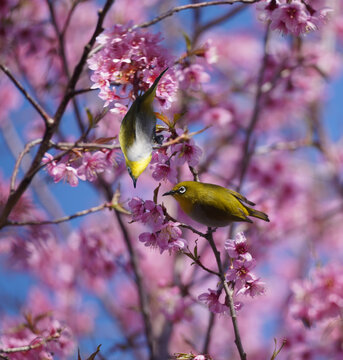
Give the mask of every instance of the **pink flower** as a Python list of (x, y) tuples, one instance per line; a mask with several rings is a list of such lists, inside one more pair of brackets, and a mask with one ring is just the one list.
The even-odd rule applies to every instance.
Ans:
[(197, 355), (196, 358), (195, 356), (193, 360), (205, 360), (208, 358), (204, 355)]
[(61, 161), (61, 162), (57, 164), (56, 161), (52, 161), (53, 157), (51, 154), (46, 153), (43, 159), (42, 160), (43, 163), (47, 164), (47, 170), (50, 176), (52, 176), (55, 183), (57, 183), (62, 180), (65, 180), (73, 187), (77, 186), (79, 181), (77, 174), (77, 170), (65, 162), (67, 160)]
[(151, 164), (152, 164), (150, 168), (153, 169), (152, 177), (157, 181), (164, 180), (168, 180), (172, 183), (177, 183), (177, 173), (176, 164), (173, 158), (168, 157), (163, 150), (159, 151), (154, 152), (152, 156)]
[(100, 151), (96, 151), (95, 153), (86, 152), (83, 156), (82, 161), (82, 165), (77, 169), (77, 174), (82, 180), (86, 180), (92, 181), (96, 180), (98, 174), (103, 172), (107, 168), (106, 154)]
[(136, 221), (140, 221), (145, 211), (144, 201), (136, 196), (129, 201), (128, 206), (129, 206), (132, 213), (133, 220)]
[(202, 84), (205, 83), (209, 82), (210, 78), (210, 76), (205, 71), (202, 65), (196, 64), (194, 64), (184, 69), (179, 71), (178, 76), (178, 78), (180, 82), (181, 87), (184, 89), (188, 89), (190, 88), (194, 90), (199, 90)]
[(192, 318), (192, 314), (190, 310), (190, 305), (194, 302), (188, 296), (184, 297), (177, 285), (172, 287), (163, 287), (159, 292), (158, 300), (161, 311), (169, 321), (176, 323), (185, 320), (189, 320)]
[(209, 109), (202, 114), (204, 122), (208, 125), (212, 125), (217, 126), (224, 127), (231, 123), (233, 119), (233, 115), (232, 112), (224, 108), (220, 107), (215, 107)]
[(236, 259), (240, 257), (242, 258), (240, 259), (244, 259), (247, 261), (251, 261), (252, 257), (248, 250), (247, 244), (247, 240), (242, 232), (241, 232), (236, 235), (236, 236), (235, 240), (228, 239), (225, 243), (224, 248), (227, 250), (230, 257)]
[(158, 247), (157, 235), (156, 233), (152, 233), (146, 232), (139, 235), (139, 241), (141, 241), (147, 247), (151, 247), (155, 248)]
[(146, 200), (144, 204), (145, 211), (143, 215), (141, 217), (141, 221), (146, 224), (150, 226), (156, 231), (160, 230), (161, 227), (164, 221), (164, 216), (162, 208), (160, 205), (156, 205), (153, 201), (149, 200)]
[(220, 292), (209, 288), (208, 291), (210, 292), (208, 293), (199, 294), (198, 299), (203, 302), (208, 306), (210, 311), (214, 313), (223, 313), (227, 311), (227, 307), (223, 304), (219, 302)]
[[(152, 84), (155, 79), (171, 62), (171, 58), (167, 51), (159, 44), (162, 40), (159, 34), (153, 34), (137, 29), (128, 31), (130, 26), (116, 25), (98, 36), (97, 40), (103, 47), (100, 51), (92, 56), (88, 61), (89, 68), (94, 71), (90, 79), (95, 83), (92, 87), (101, 89), (99, 95), (105, 102), (105, 107), (121, 99), (116, 94), (116, 89), (112, 84), (114, 83), (122, 85), (125, 94), (127, 91), (130, 98), (135, 98), (139, 91), (146, 91)], [(161, 80), (156, 91), (156, 97), (163, 108), (167, 109), (175, 99), (177, 87), (177, 83), (174, 75), (174, 71), (170, 69)]]
[(236, 283), (236, 287), (239, 289), (245, 285), (245, 282), (249, 281), (254, 280), (254, 275), (249, 271), (255, 266), (255, 262), (253, 259), (249, 261), (243, 260), (237, 260), (235, 259), (232, 264), (232, 267), (227, 271), (226, 278), (229, 281), (235, 281)]
[(259, 278), (254, 278), (256, 279), (247, 280), (242, 288), (238, 290), (237, 295), (241, 294), (246, 295), (250, 295), (251, 297), (255, 297), (256, 295), (260, 295), (265, 293), (265, 283), (261, 282)]
[(181, 238), (182, 232), (179, 227), (179, 223), (174, 223), (170, 221), (163, 225), (161, 230), (158, 234), (158, 238), (157, 239), (161, 254), (167, 250), (170, 252), (176, 252), (181, 250), (185, 248), (186, 244), (186, 239)]
[(171, 150), (172, 153), (176, 153), (174, 156), (175, 164), (176, 166), (180, 166), (184, 164), (186, 161), (191, 166), (195, 166), (199, 163), (199, 159), (202, 153), (202, 150), (197, 146), (195, 144), (193, 139), (190, 139), (188, 142), (172, 145)]
[(256, 9), (260, 12), (259, 13), (258, 17), (261, 21), (266, 22), (271, 20), (272, 12), (279, 7), (279, 1), (277, 0), (263, 0), (256, 5)]
[(281, 4), (277, 9), (272, 12), (271, 17), (271, 29), (280, 31), (285, 34), (292, 34), (297, 36), (303, 33), (305, 33), (316, 29), (315, 23), (311, 22), (310, 15), (306, 9), (305, 5), (297, 0), (295, 0), (290, 3)]

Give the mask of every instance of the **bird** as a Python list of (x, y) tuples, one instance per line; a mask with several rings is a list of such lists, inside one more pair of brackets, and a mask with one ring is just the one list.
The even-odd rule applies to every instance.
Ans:
[(255, 204), (236, 191), (228, 189), (218, 185), (207, 183), (192, 181), (183, 181), (174, 186), (173, 189), (163, 194), (163, 196), (172, 195), (178, 202), (182, 210), (192, 219), (211, 228), (222, 227), (226, 226), (234, 222), (247, 222), (252, 223), (252, 221), (248, 216), (258, 218), (268, 222), (270, 221), (267, 214), (252, 208)]
[(136, 188), (137, 179), (147, 167), (151, 160), (153, 147), (154, 143), (162, 145), (163, 136), (156, 136), (156, 117), (152, 107), (152, 103), (156, 94), (156, 89), (160, 80), (168, 68), (165, 68), (155, 80), (151, 87), (144, 93), (136, 98), (123, 119), (121, 123), (119, 134), (119, 141), (121, 149), (124, 155), (127, 169), (131, 178), (132, 178), (134, 187)]

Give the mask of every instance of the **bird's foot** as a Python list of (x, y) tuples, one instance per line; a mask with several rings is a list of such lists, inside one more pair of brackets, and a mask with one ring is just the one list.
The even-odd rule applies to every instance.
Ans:
[(164, 138), (164, 136), (162, 135), (154, 135), (154, 139), (153, 137), (154, 142), (160, 145), (162, 145)]

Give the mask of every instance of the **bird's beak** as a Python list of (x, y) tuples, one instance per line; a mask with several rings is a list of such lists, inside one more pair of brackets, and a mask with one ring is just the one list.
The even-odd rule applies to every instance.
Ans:
[(171, 191), (164, 193), (162, 196), (172, 195), (175, 194), (176, 191), (172, 190)]
[(137, 178), (135, 178), (130, 172), (130, 177), (131, 177), (133, 182), (134, 188), (136, 188)]

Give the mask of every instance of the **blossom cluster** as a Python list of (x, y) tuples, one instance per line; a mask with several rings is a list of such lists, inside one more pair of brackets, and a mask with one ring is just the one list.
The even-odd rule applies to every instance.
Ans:
[(182, 238), (182, 231), (179, 226), (179, 223), (165, 220), (162, 207), (149, 200), (145, 201), (137, 197), (133, 197), (128, 204), (132, 212), (133, 221), (139, 221), (152, 227), (153, 232), (145, 232), (139, 235), (139, 239), (145, 246), (159, 249), (161, 254), (165, 251), (174, 252), (184, 249), (186, 245), (186, 240)]
[[(25, 318), (25, 322), (20, 323), (17, 319), (9, 318), (2, 322), (0, 348), (8, 350), (24, 347), (31, 347), (30, 351), (19, 351), (13, 352), (10, 356), (10, 360), (52, 360), (54, 355), (65, 357), (69, 355), (74, 351), (75, 345), (75, 341), (70, 330), (66, 325), (61, 323), (48, 313), (42, 313), (35, 316), (30, 313), (26, 313)], [(0, 349), (0, 358), (2, 354), (5, 358), (6, 353), (1, 353)]]
[[(165, 48), (160, 45), (162, 39), (159, 34), (155, 35), (138, 29), (129, 29), (129, 25), (115, 25), (115, 26), (99, 35), (97, 39), (98, 43), (102, 48), (88, 60), (89, 68), (94, 71), (90, 79), (94, 82), (92, 88), (100, 88), (99, 97), (106, 102), (103, 106), (107, 106), (113, 102), (117, 102), (126, 98), (135, 98), (139, 92), (145, 91), (151, 86), (158, 75), (170, 65), (171, 58)], [(162, 107), (168, 109), (174, 100), (177, 87), (177, 82), (172, 70), (169, 70), (160, 81), (156, 91), (156, 97)], [(118, 85), (122, 86), (120, 93), (115, 89)]]
[[(247, 240), (242, 232), (236, 235), (235, 239), (229, 239), (226, 241), (224, 246), (228, 254), (232, 261), (231, 265), (227, 272), (226, 277), (227, 281), (235, 284), (235, 291), (236, 295), (249, 295), (252, 297), (263, 294), (265, 291), (265, 284), (253, 273), (251, 271), (255, 266), (255, 261), (252, 256), (248, 251)], [(216, 290), (208, 289), (208, 293), (203, 293), (197, 298), (208, 305), (210, 311), (217, 313), (223, 313), (229, 311), (226, 305), (220, 302), (220, 298), (222, 290), (220, 289)], [(240, 310), (242, 306), (242, 302), (235, 302), (234, 305), (236, 310)]]
[[(164, 181), (168, 180), (172, 183), (177, 183), (177, 168), (186, 163), (190, 166), (194, 167), (198, 164), (202, 153), (202, 150), (195, 143), (193, 139), (188, 140), (180, 143), (173, 144), (168, 147), (162, 147), (154, 152), (153, 153), (151, 162), (152, 176), (156, 181), (164, 180)], [(181, 128), (177, 128), (175, 136), (181, 136), (184, 132)], [(168, 141), (173, 139), (172, 134), (165, 140)]]
[(73, 187), (77, 186), (80, 180), (94, 182), (97, 178), (98, 174), (104, 172), (108, 167), (112, 167), (114, 163), (113, 156), (113, 152), (108, 150), (103, 150), (101, 151), (97, 151), (93, 153), (89, 152), (85, 152), (81, 157), (69, 156), (65, 156), (59, 161), (55, 160), (52, 154), (46, 153), (42, 161), (46, 165), (46, 169), (48, 173), (53, 179), (56, 184), (62, 180), (67, 182)]
[(294, 282), (292, 287), (293, 293), (293, 298), (290, 308), (290, 312), (296, 319), (300, 319), (307, 327), (311, 327), (317, 323), (329, 319), (340, 318), (343, 305), (343, 287), (342, 266), (336, 263), (333, 263), (316, 269), (313, 273), (311, 279), (299, 280)]
[(280, 0), (264, 0), (257, 5), (257, 9), (260, 11), (259, 17), (262, 21), (269, 22), (272, 30), (277, 30), (284, 34), (291, 34), (297, 36), (317, 29), (326, 22), (328, 16), (333, 10), (329, 8), (314, 9), (307, 1), (295, 0), (288, 1)]
[(192, 320), (192, 314), (190, 308), (194, 301), (188, 297), (182, 296), (182, 294), (179, 287), (175, 286), (172, 287), (160, 286), (160, 290), (158, 296), (159, 306), (161, 311), (168, 320), (174, 323), (184, 320)]

